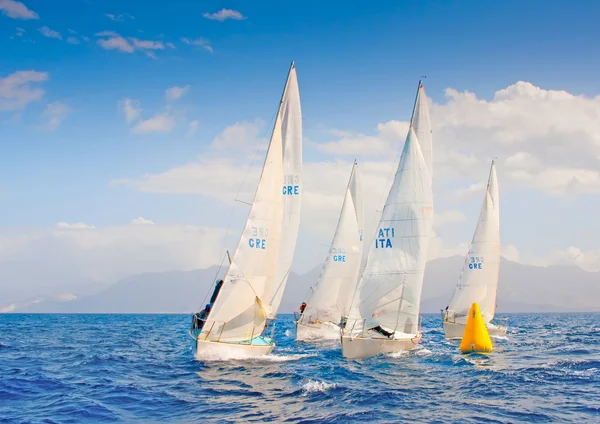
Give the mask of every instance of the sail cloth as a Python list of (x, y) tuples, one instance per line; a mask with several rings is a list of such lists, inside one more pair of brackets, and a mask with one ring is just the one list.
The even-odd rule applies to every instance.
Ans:
[(455, 321), (462, 324), (466, 323), (468, 313), (472, 303), (478, 303), (482, 315), (485, 322), (489, 322), (494, 318), (496, 305), (496, 298), (499, 274), (500, 250), (499, 208), (498, 186), (495, 163), (492, 162), (487, 186), (484, 195), (484, 200), (470, 248), (466, 258), (460, 278), (448, 308), (450, 313), (454, 313)]
[(423, 84), (419, 80), (419, 86), (415, 102), (413, 114), (411, 122), (420, 145), (423, 156), (431, 179), (433, 178), (432, 167), (432, 134), (429, 110), (428, 107), (428, 101)]
[[(204, 327), (204, 339), (225, 341), (247, 341), (261, 333), (268, 317), (277, 313), (272, 303), (273, 295), (282, 285), (282, 262), (289, 268), (295, 245), (298, 231), (301, 178), (301, 122), (299, 98), (295, 67), (292, 63), (274, 126), (262, 172), (248, 218), (224, 280), (224, 285), (209, 316), (209, 320)], [(282, 184), (291, 174), (294, 178), (293, 184)]]
[(288, 278), (293, 259), (299, 229), (302, 182), (302, 117), (298, 83), (295, 66), (292, 64), (283, 94), (281, 106), (279, 113), (282, 121), (281, 130), (281, 137), (283, 141), (283, 182), (282, 186), (283, 202), (283, 222), (282, 235), (278, 266), (272, 298), (269, 299), (272, 309), (270, 317), (274, 319), (279, 308)]
[(354, 163), (342, 206), (338, 222), (329, 252), (315, 288), (307, 301), (307, 306), (302, 315), (301, 322), (306, 323), (317, 321), (339, 323), (342, 316), (348, 314), (352, 295), (357, 282), (362, 257), (363, 221), (363, 202), (359, 176), (358, 165)]
[(349, 320), (356, 319), (365, 320), (366, 328), (380, 326), (391, 330), (412, 334), (417, 334), (420, 302), (427, 252), (432, 231), (432, 218), (433, 212), (431, 180), (419, 142), (412, 126), (408, 134), (395, 178), (384, 208), (375, 237), (369, 249), (367, 261), (353, 299)]

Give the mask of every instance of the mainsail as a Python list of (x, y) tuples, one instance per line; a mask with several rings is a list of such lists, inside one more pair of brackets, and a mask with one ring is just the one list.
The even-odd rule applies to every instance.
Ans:
[[(261, 176), (247, 221), (225, 277), (223, 286), (204, 327), (207, 339), (233, 342), (251, 340), (263, 331), (267, 318), (275, 314), (279, 301), (274, 305), (273, 296), (282, 284), (281, 270), (283, 261), (289, 267), (297, 238), (299, 215), (301, 164), (301, 121), (298, 89), (295, 67), (292, 63), (274, 126)], [(282, 182), (290, 182), (289, 175), (297, 177), (293, 184), (284, 184), (282, 195)]]
[(431, 179), (420, 145), (414, 130), (411, 125), (403, 150), (399, 165), (378, 226), (375, 237), (371, 245), (361, 279), (354, 295), (349, 320), (355, 319), (364, 320), (367, 328), (380, 326), (390, 330), (413, 334), (418, 333), (418, 320), (422, 285), (428, 247), (432, 231), (431, 222), (433, 213)]
[(318, 280), (317, 284), (307, 302), (307, 306), (302, 315), (301, 322), (312, 322), (317, 321), (338, 323), (343, 315), (347, 315), (354, 289), (356, 285), (361, 263), (363, 231), (363, 204), (358, 171), (358, 166), (355, 161), (353, 166), (336, 229), (328, 255)]
[(499, 208), (498, 185), (495, 164), (493, 160), (485, 192), (483, 204), (469, 251), (466, 258), (460, 278), (448, 308), (449, 313), (453, 313), (456, 323), (466, 323), (468, 313), (472, 303), (478, 303), (484, 320), (489, 323), (495, 316), (496, 298), (499, 275), (500, 250)]

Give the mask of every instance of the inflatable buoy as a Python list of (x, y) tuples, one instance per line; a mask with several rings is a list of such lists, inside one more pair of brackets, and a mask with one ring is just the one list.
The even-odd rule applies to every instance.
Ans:
[(493, 351), (493, 345), (485, 322), (481, 314), (480, 309), (477, 303), (473, 303), (470, 309), (465, 329), (463, 335), (460, 347), (461, 352), (466, 353), (489, 353)]

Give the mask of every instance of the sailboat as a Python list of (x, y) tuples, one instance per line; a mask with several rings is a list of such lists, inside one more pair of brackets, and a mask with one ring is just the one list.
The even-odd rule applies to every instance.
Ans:
[(443, 325), (446, 338), (451, 339), (462, 339), (470, 308), (473, 303), (478, 303), (484, 320), (491, 336), (506, 336), (507, 326), (493, 321), (496, 307), (496, 299), (499, 276), (500, 249), (499, 206), (499, 194), (495, 162), (492, 161), (482, 207), (469, 251), (465, 259), (464, 265), (452, 298), (446, 310), (442, 310)]
[(270, 353), (275, 346), (273, 338), (274, 322), (291, 267), (299, 227), (302, 180), (302, 122), (299, 92), (295, 65), (292, 61), (279, 107), (261, 175), (246, 223), (224, 279), (217, 283), (210, 301), (202, 311), (193, 316), (190, 334), (194, 338), (197, 357), (218, 356), (252, 357)]
[(362, 256), (363, 222), (363, 203), (359, 179), (358, 164), (354, 162), (336, 229), (328, 255), (315, 288), (312, 291), (300, 315), (296, 320), (296, 340), (316, 340), (339, 339), (340, 335), (340, 329), (339, 325), (342, 315), (347, 316), (349, 309), (349, 304), (357, 282)]
[(433, 210), (431, 174), (428, 164), (431, 159), (431, 144), (424, 145), (426, 156), (416, 133), (430, 134), (425, 140), (431, 141), (431, 133), (425, 93), (420, 81), (413, 115), (396, 174), (385, 204), (374, 238), (371, 244), (363, 271), (353, 297), (351, 309), (341, 334), (342, 354), (349, 359), (414, 349), (421, 339), (419, 320), (420, 300), (427, 253), (432, 232), (432, 220)]

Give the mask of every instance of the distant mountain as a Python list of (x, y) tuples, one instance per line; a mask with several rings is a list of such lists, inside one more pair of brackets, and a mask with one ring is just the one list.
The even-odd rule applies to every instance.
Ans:
[[(43, 301), (18, 308), (13, 312), (102, 313), (188, 313), (198, 310), (213, 287), (217, 272), (216, 266), (205, 270), (146, 273), (126, 278), (97, 292), (71, 300), (65, 299)], [(558, 266), (544, 267), (525, 265), (503, 260), (501, 264), (498, 308), (499, 312), (561, 312), (600, 311), (600, 273), (587, 272), (577, 267)], [(450, 299), (465, 259), (457, 256), (433, 260), (428, 263), (423, 290), (422, 313), (436, 312), (445, 307)], [(304, 274), (291, 273), (286, 291), (283, 298), (280, 313), (288, 313), (295, 311), (319, 276), (320, 266)]]

